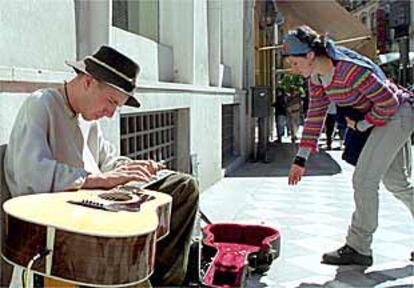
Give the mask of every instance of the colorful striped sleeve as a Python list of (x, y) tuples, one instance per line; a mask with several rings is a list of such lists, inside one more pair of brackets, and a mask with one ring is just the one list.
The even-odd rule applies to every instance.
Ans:
[(369, 69), (355, 65), (354, 70), (348, 77), (347, 85), (355, 88), (373, 103), (371, 110), (365, 115), (365, 120), (374, 125), (379, 126), (385, 125), (389, 120), (391, 116), (395, 114), (399, 106), (399, 101), (396, 94), (389, 85), (380, 79), (373, 73)]
[(301, 141), (299, 147), (305, 147), (310, 148), (314, 151), (318, 151), (317, 146), (319, 136), (321, 132), (330, 101), (326, 95), (324, 89), (322, 85), (317, 85), (309, 79), (309, 106), (303, 129)]

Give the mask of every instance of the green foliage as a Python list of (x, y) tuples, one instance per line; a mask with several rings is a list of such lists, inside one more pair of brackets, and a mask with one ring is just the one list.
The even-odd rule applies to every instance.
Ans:
[(305, 82), (303, 77), (299, 75), (289, 74), (285, 74), (282, 79), (278, 82), (278, 88), (280, 88), (284, 93), (288, 93), (292, 88), (295, 92), (302, 94), (306, 93), (305, 92), (303, 87)]

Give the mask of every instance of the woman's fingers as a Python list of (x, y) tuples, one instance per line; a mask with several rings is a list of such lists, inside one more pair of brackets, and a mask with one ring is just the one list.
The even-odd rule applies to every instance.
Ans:
[(288, 184), (290, 185), (294, 185), (298, 184), (301, 180), (304, 173), (305, 168), (299, 166), (295, 164), (293, 164), (290, 170), (288, 178)]

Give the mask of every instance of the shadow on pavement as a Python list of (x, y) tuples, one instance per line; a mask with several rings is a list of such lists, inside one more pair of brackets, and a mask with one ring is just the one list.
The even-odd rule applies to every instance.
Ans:
[[(323, 287), (327, 288), (338, 287), (365, 287), (367, 288), (374, 287), (382, 283), (389, 281), (393, 281), (413, 276), (414, 270), (414, 265), (410, 264), (400, 268), (387, 269), (375, 271), (365, 272), (367, 268), (359, 266), (343, 266), (338, 268), (334, 279), (322, 284), (302, 283), (296, 288), (316, 288)], [(404, 284), (402, 285), (386, 286), (390, 288), (404, 288), (413, 287), (411, 284)]]
[[(267, 156), (268, 163), (259, 162), (248, 162), (235, 171), (231, 172), (225, 176), (234, 177), (284, 177), (288, 176), (290, 166), (297, 152), (298, 146), (290, 143), (284, 143), (282, 144), (276, 143), (268, 145)], [(341, 172), (341, 168), (335, 160), (327, 153), (321, 150), (320, 152), (312, 155), (308, 161), (306, 171), (306, 176), (334, 175)]]

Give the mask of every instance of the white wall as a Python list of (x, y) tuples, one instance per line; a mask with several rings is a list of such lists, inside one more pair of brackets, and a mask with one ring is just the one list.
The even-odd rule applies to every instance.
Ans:
[(193, 40), (194, 50), (194, 73), (193, 84), (201, 86), (209, 86), (209, 51), (207, 25), (207, 0), (196, 0), (193, 2), (194, 8), (193, 14), (194, 20)]
[(115, 27), (111, 27), (111, 40), (110, 45), (127, 55), (132, 59), (138, 63), (141, 69), (140, 72), (139, 79), (153, 81), (158, 81), (158, 44), (154, 41), (126, 31)]
[(192, 107), (190, 117), (190, 140), (191, 138), (190, 144), (191, 154), (197, 155), (197, 159), (200, 164), (198, 168), (200, 187), (202, 190), (212, 185), (222, 178), (221, 168), (222, 160), (222, 152), (221, 148), (222, 130), (221, 111), (222, 105), (220, 97), (210, 97), (213, 95), (197, 95), (193, 99)]
[(76, 16), (77, 28), (76, 32), (77, 40), (77, 57), (80, 59), (95, 52), (101, 45), (109, 43), (110, 32), (109, 28), (112, 22), (112, 2), (108, 0), (91, 1), (79, 0), (75, 0)]
[(208, 35), (209, 67), (209, 71), (210, 85), (215, 86), (221, 87), (221, 79), (222, 79), (220, 71), (221, 57), (221, 0), (207, 2), (208, 28)]
[(163, 45), (162, 44), (158, 44), (158, 62), (159, 64), (158, 69), (159, 73), (158, 75), (159, 81), (168, 82), (173, 82), (174, 80), (174, 58), (173, 51), (172, 47)]
[(222, 63), (231, 68), (231, 86), (239, 89), (243, 88), (243, 22), (244, 16), (243, 9), (244, 1), (232, 0), (228, 0), (226, 1), (222, 1), (222, 40)]
[(164, 45), (173, 47), (173, 55), (174, 63), (173, 67), (174, 71), (174, 76), (173, 78), (175, 82), (192, 84), (194, 79), (194, 57), (193, 34), (194, 25), (193, 8), (193, 0), (172, 0), (168, 1), (159, 1), (159, 20), (160, 18), (159, 29), (160, 32), (159, 37), (160, 43)]
[(63, 60), (76, 58), (75, 17), (74, 8), (74, 4), (72, 0), (44, 0), (40, 1), (30, 0), (2, 0), (0, 4), (0, 66), (20, 67), (55, 70), (66, 70)]
[(173, 55), (172, 48), (159, 44), (154, 41), (136, 34), (115, 27), (111, 27), (111, 36), (110, 45), (127, 55), (139, 64), (141, 70), (140, 71), (139, 80), (143, 80), (156, 82), (160, 80), (163, 81), (171, 81), (173, 77)]

